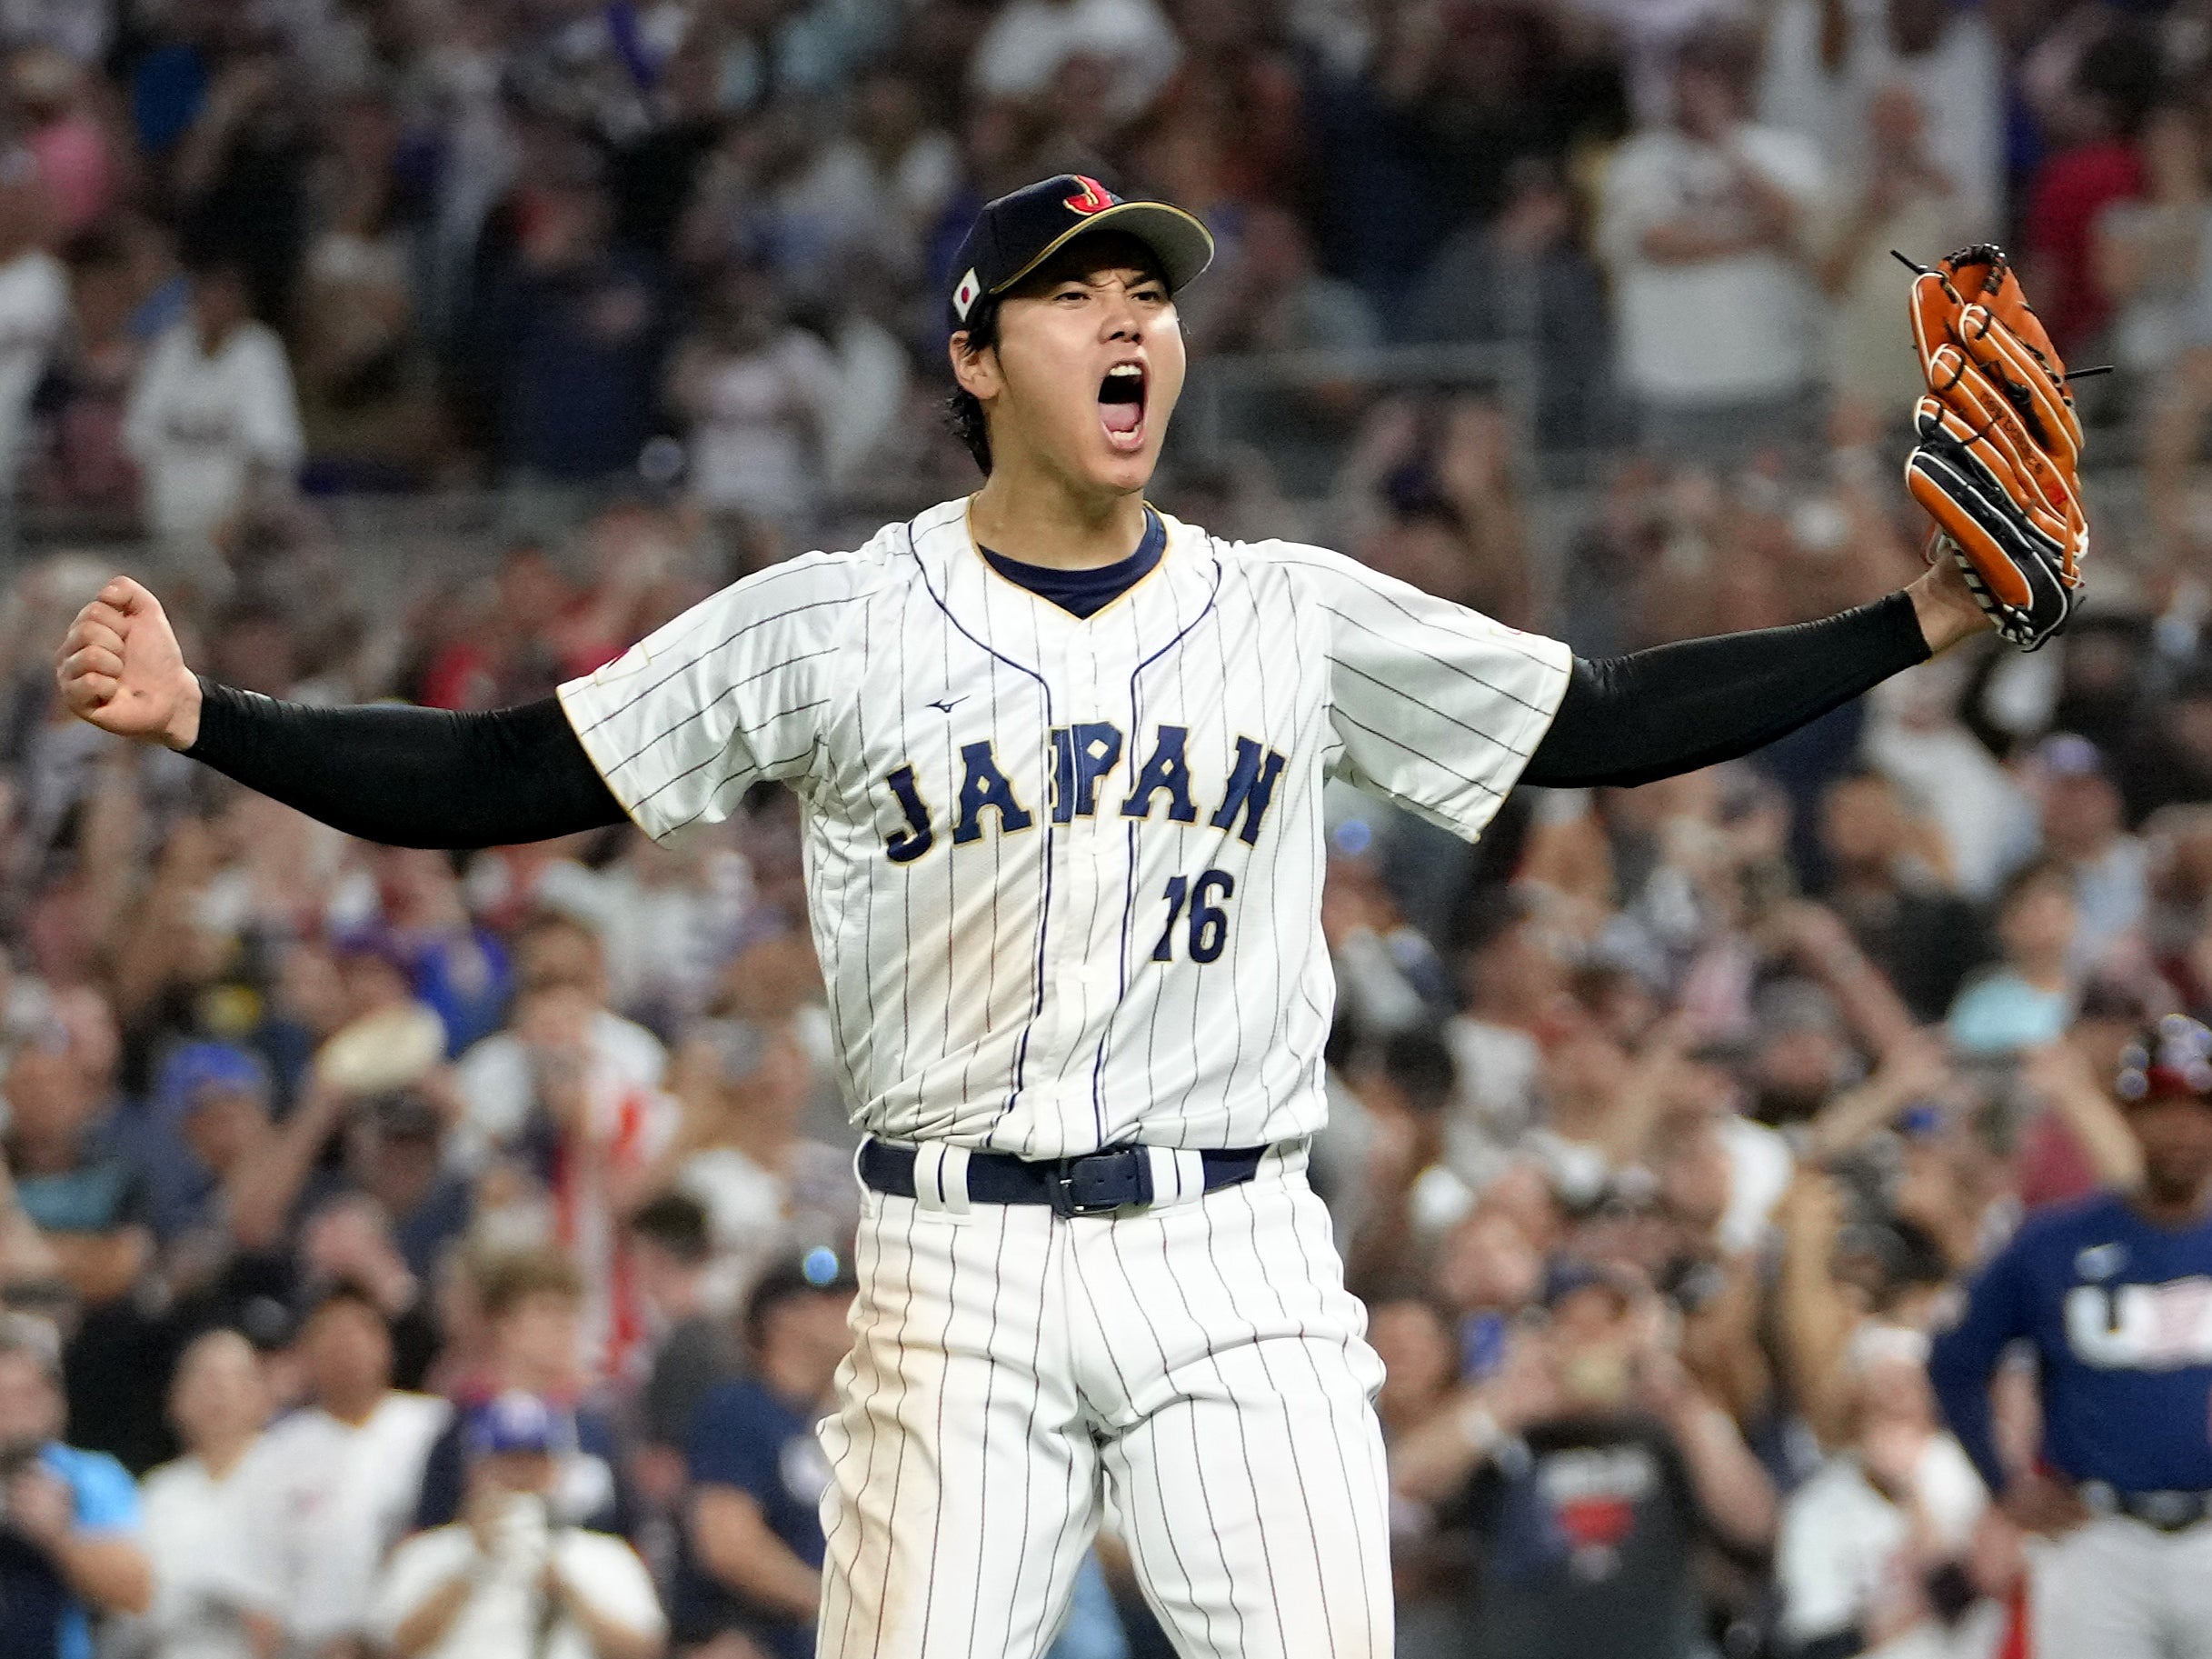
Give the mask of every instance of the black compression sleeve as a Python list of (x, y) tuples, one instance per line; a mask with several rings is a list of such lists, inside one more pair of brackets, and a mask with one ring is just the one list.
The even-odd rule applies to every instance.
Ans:
[(203, 679), (200, 728), (188, 755), (250, 787), (356, 837), (392, 845), (464, 849), (533, 842), (623, 823), (626, 816), (588, 757), (555, 698), (489, 713), (462, 713), (395, 705), (325, 708), (280, 702)]
[(1558, 714), (1522, 775), (1522, 782), (1545, 786), (1634, 785), (1744, 755), (1846, 703), (1891, 675), (1927, 659), (1929, 653), (1910, 599), (1900, 592), (1878, 602), (1813, 623), (1687, 641), (1614, 658), (1576, 661)]

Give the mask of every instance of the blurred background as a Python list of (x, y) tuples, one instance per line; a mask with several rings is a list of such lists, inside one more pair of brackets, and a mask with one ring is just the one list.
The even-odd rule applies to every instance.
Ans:
[[(2212, 491), (2197, 463), (2212, 378), (2212, 6), (2128, 0), (0, 0), (0, 1655), (352, 1659), (418, 1651), (385, 1552), (517, 1492), (635, 1545), (684, 1654), (811, 1653), (812, 1420), (840, 1347), (854, 1201), (789, 796), (770, 790), (679, 853), (624, 831), (460, 858), (352, 844), (179, 759), (112, 743), (53, 707), (49, 655), (70, 615), (118, 567), (154, 583), (202, 669), (277, 696), (484, 708), (541, 696), (732, 578), (975, 486), (942, 420), (946, 261), (983, 200), (1062, 170), (1197, 211), (1221, 252), (1182, 305), (1195, 365), (1154, 498), (1225, 536), (1308, 538), (1591, 655), (1819, 615), (1909, 580), (1922, 539), (1898, 478), (1914, 373), (1893, 246), (1918, 259), (2001, 237), (2069, 362), (2117, 367), (2084, 386), (2096, 539), (2087, 608), (2038, 655), (1962, 648), (1741, 765), (1634, 791), (1519, 792), (1473, 850), (1354, 794), (1331, 802), (1327, 929), (1340, 980), (1331, 1124), (1314, 1165), (1385, 1359), (1402, 1652), (1411, 1655), (1987, 1655), (2003, 1638), (2020, 1551), (1931, 1412), (1918, 1363), (1943, 1293), (2032, 1210), (2134, 1173), (2109, 1086), (2121, 1044), (2149, 1018), (2212, 1004)], [(1062, 1659), (1164, 1653), (1111, 1538), (1081, 1581)], [(75, 1523), (139, 1552), (154, 1592), (72, 1579), (42, 1482), (73, 1486)], [(488, 1430), (485, 1403), (522, 1392), (551, 1406), (554, 1474)], [(487, 1622), (471, 1655), (540, 1659), (543, 1630)], [(1465, 1428), (1482, 1413), (1520, 1431), (1513, 1454), (1479, 1460)], [(2008, 1392), (2012, 1452), (2033, 1444), (2032, 1402)]]

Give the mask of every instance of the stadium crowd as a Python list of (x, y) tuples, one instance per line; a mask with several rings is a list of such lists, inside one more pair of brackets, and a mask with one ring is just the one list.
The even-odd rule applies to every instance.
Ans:
[[(2212, 1005), (2212, 509), (2194, 464), (2212, 392), (2212, 31), (2200, 6), (2052, 0), (0, 0), (0, 1659), (799, 1658), (811, 1651), (822, 1470), (810, 1434), (843, 1346), (856, 1195), (804, 910), (795, 802), (774, 792), (676, 849), (623, 831), (458, 857), (352, 844), (172, 755), (115, 745), (53, 707), (50, 649), (124, 547), (214, 677), (282, 696), (484, 708), (541, 696), (736, 575), (972, 486), (942, 420), (944, 262), (982, 200), (1062, 169), (1157, 192), (1203, 215), (1221, 254), (1183, 309), (1198, 361), (1411, 345), (1509, 346), (1522, 387), (1330, 374), (1272, 390), (1171, 451), (1161, 505), (1228, 535), (1303, 535), (1591, 654), (1820, 615), (1907, 580), (1918, 549), (1893, 465), (1915, 375), (1888, 255), (2003, 235), (2067, 353), (2117, 364), (2093, 409), (2097, 446), (2143, 461), (2140, 497), (2103, 477), (2089, 608), (2050, 650), (1947, 655), (1747, 763), (1634, 791), (1518, 793), (1477, 849), (1350, 793), (1333, 802), (1326, 924), (1340, 981), (1331, 1122), (1312, 1159), (1381, 1354), (1405, 1654), (1981, 1659), (2003, 1638), (2022, 1547), (1934, 1414), (1921, 1364), (1942, 1297), (2028, 1210), (2133, 1176), (2137, 1151), (2109, 1091), (2122, 1045), (2149, 1020)], [(433, 560), (384, 582), (329, 504), (463, 485), (498, 492), (497, 561)], [(1111, 1537), (1081, 1577), (1061, 1659), (1163, 1653)], [(1579, 455), (1595, 482), (1562, 520), (1542, 480)], [(2033, 1402), (2011, 1390), (2007, 1446), (2025, 1457)]]

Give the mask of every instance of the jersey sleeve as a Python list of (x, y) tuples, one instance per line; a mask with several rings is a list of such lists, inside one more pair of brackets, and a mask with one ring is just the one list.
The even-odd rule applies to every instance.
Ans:
[(824, 712), (833, 695), (830, 665), (846, 623), (864, 599), (870, 566), (853, 555), (816, 554), (762, 571), (702, 601), (590, 675), (563, 684), (557, 695), (583, 747), (620, 805), (655, 840), (668, 842), (693, 825), (722, 821), (753, 784), (769, 780), (802, 785), (811, 773)]
[(2002, 1492), (2007, 1475), (1997, 1449), (1990, 1392), (1992, 1376), (2008, 1345), (2031, 1333), (2033, 1312), (2023, 1234), (2002, 1250), (1964, 1289), (1963, 1303), (1950, 1310), (1951, 1323), (1937, 1335), (1930, 1348), (1928, 1374), (1944, 1419), (1992, 1493)]
[(1300, 547), (1283, 554), (1329, 630), (1330, 715), (1336, 745), (1330, 771), (1470, 840), (1480, 835), (1520, 774), (1565, 695), (1573, 656), (1566, 644), (1511, 629), (1491, 618), (1324, 550)]

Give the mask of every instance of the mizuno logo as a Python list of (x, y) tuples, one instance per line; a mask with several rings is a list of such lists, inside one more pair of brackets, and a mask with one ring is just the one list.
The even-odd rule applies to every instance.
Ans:
[(964, 694), (962, 696), (933, 701), (925, 705), (949, 715), (957, 704), (966, 701), (967, 697)]

